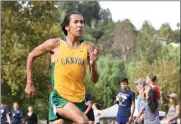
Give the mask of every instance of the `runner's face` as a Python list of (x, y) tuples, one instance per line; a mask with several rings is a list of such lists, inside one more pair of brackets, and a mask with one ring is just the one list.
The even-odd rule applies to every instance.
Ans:
[(78, 14), (72, 14), (70, 17), (70, 21), (69, 26), (67, 26), (65, 27), (68, 32), (69, 33), (75, 37), (80, 37), (83, 33), (85, 25), (84, 24), (84, 20), (82, 16)]

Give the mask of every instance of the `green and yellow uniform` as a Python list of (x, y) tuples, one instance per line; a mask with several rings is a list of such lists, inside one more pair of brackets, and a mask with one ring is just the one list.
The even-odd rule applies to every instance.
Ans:
[(85, 100), (85, 87), (84, 80), (83, 82), (86, 73), (87, 57), (87, 47), (85, 42), (81, 41), (81, 44), (79, 48), (73, 49), (68, 46), (65, 41), (61, 40), (60, 43), (60, 54), (59, 58), (54, 62), (56, 63), (52, 63), (52, 70), (51, 79), (52, 85), (54, 88), (50, 95), (50, 100), (51, 104), (49, 112), (49, 120), (55, 120), (56, 114), (55, 115), (56, 111), (55, 112), (56, 107), (62, 107), (68, 103), (69, 102), (71, 102), (75, 104), (80, 110), (84, 111)]

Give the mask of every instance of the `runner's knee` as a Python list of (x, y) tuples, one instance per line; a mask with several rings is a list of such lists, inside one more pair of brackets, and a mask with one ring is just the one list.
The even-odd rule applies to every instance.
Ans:
[(85, 116), (81, 116), (77, 117), (77, 118), (75, 122), (78, 124), (89, 124), (89, 121), (87, 117)]

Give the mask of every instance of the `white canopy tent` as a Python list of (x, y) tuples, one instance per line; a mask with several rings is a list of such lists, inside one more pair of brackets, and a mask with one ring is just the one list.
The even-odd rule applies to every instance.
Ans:
[[(117, 116), (118, 106), (117, 104), (116, 104), (112, 106), (103, 110), (102, 110), (104, 117), (116, 117)], [(166, 113), (162, 111), (159, 111), (159, 116), (161, 117), (165, 117), (166, 115)], [(135, 109), (134, 116), (136, 116), (138, 114), (137, 109)], [(136, 99), (135, 103), (136, 101), (135, 105), (136, 105), (137, 101)]]

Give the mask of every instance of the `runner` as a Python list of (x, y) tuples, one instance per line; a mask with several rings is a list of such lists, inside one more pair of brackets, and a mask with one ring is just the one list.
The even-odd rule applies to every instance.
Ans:
[(88, 124), (88, 118), (83, 114), (84, 110), (85, 96), (85, 89), (84, 80), (86, 69), (86, 65), (89, 64), (91, 78), (92, 82), (96, 83), (99, 77), (97, 69), (96, 61), (97, 57), (97, 49), (95, 45), (89, 41), (81, 40), (80, 39), (83, 33), (85, 26), (85, 22), (83, 18), (80, 13), (76, 12), (71, 12), (66, 15), (64, 20), (61, 25), (63, 31), (66, 36), (65, 40), (60, 38), (50, 39), (46, 41), (42, 44), (37, 47), (31, 52), (29, 53), (27, 63), (27, 84), (25, 90), (28, 96), (28, 97), (33, 96), (35, 92), (35, 88), (32, 79), (32, 72), (33, 62), (35, 58), (39, 56), (48, 52), (52, 51), (56, 57), (54, 72), (54, 89), (51, 94), (51, 102), (55, 109), (56, 108), (54, 112), (58, 112), (60, 114), (67, 124), (69, 119), (70, 120), (76, 123), (83, 124)]

